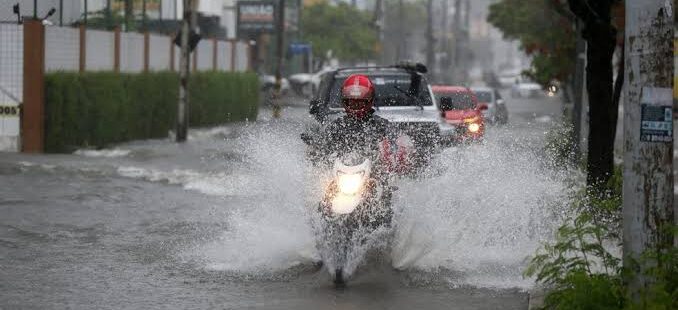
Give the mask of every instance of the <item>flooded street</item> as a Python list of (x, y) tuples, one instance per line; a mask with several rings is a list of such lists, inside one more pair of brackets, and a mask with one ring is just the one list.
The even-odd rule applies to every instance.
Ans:
[(508, 100), (509, 125), (489, 128), (484, 144), (449, 148), (435, 155), (430, 168), (420, 178), (399, 180), (394, 198), (395, 220), (393, 247), (367, 256), (345, 289), (336, 289), (320, 263), (309, 218), (320, 196), (323, 182), (304, 157), (304, 143), (298, 138), (308, 120), (304, 104), (287, 106), (281, 119), (271, 121), (268, 110), (262, 110), (259, 122), (189, 131), (189, 142), (179, 146), (168, 139), (131, 142), (100, 151), (80, 151), (71, 155), (0, 154), (0, 303), (2, 308), (143, 309), (180, 308), (265, 309), (526, 309), (533, 280), (521, 277), (527, 260), (558, 224), (560, 209), (569, 190), (564, 171), (553, 171), (542, 165), (544, 134), (560, 115), (560, 99)]

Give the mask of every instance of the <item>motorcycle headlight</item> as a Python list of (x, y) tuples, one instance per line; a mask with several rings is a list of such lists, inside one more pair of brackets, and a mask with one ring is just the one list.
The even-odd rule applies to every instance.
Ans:
[(352, 174), (348, 174), (339, 172), (338, 175), (338, 187), (340, 192), (349, 195), (355, 195), (360, 189), (363, 184), (363, 172), (356, 173)]
[(468, 124), (468, 130), (472, 133), (477, 133), (480, 129), (480, 125), (477, 123), (472, 123)]

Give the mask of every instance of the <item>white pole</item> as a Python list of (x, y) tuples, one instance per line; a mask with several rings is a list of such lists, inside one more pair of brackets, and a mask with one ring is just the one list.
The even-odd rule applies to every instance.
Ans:
[(633, 261), (640, 262), (639, 268), (633, 268), (627, 279), (630, 295), (638, 301), (639, 291), (651, 284), (653, 280), (643, 272), (658, 262), (639, 260), (641, 254), (650, 250), (665, 250), (675, 245), (671, 233), (667, 230), (676, 223), (676, 207), (673, 202), (673, 140), (672, 131), (673, 43), (673, 14), (672, 1), (662, 0), (626, 0), (625, 58), (624, 129), (623, 240), (624, 262), (626, 267), (634, 266)]

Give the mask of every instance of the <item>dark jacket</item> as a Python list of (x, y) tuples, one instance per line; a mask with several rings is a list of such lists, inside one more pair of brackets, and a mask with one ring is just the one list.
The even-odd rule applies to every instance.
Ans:
[(321, 147), (325, 154), (329, 154), (336, 153), (340, 155), (353, 151), (362, 153), (367, 152), (374, 154), (377, 152), (380, 143), (386, 138), (392, 138), (394, 132), (389, 121), (374, 114), (374, 109), (364, 119), (358, 119), (348, 116), (344, 116), (335, 120), (326, 127), (322, 136)]

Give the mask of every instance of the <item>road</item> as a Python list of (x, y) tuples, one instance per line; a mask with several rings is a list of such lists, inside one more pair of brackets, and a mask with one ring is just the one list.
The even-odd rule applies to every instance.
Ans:
[(304, 161), (303, 146), (298, 137), (308, 119), (303, 105), (288, 105), (281, 120), (272, 120), (265, 108), (258, 122), (191, 131), (187, 144), (177, 145), (168, 140), (137, 141), (98, 151), (83, 151), (66, 155), (0, 154), (0, 308), (111, 309), (211, 308), (237, 309), (526, 309), (532, 280), (521, 277), (526, 258), (553, 232), (568, 188), (560, 171), (545, 168), (540, 157), (544, 134), (560, 111), (558, 100), (508, 100), (511, 125), (489, 129), (485, 144), (451, 148), (437, 154), (429, 172), (419, 179), (401, 179), (394, 201), (396, 216), (393, 247), (370, 254), (345, 289), (335, 289), (318, 262), (309, 215), (322, 190), (320, 176)]

